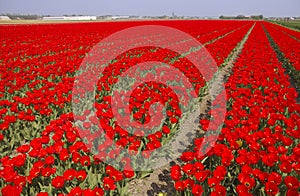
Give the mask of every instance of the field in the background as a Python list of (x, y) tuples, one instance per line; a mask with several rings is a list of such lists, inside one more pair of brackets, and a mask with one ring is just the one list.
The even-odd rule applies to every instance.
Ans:
[(277, 21), (274, 23), (277, 23), (285, 26), (288, 27), (298, 30), (300, 30), (300, 21)]
[[(142, 21), (72, 23), (0, 25), (0, 187), (2, 196), (21, 195), (151, 195), (242, 195), (282, 195), (299, 196), (300, 162), (300, 102), (299, 98), (300, 86), (300, 32), (289, 29), (272, 23), (261, 21), (206, 20)], [(226, 101), (213, 108), (208, 101), (205, 110), (201, 113), (195, 138), (176, 161), (168, 164), (160, 171), (133, 171), (133, 160), (141, 155), (145, 158), (143, 164), (147, 164), (147, 157), (169, 141), (178, 132), (178, 124), (186, 114), (179, 109), (180, 100), (173, 91), (164, 84), (154, 82), (147, 82), (134, 90), (129, 103), (130, 113), (123, 120), (130, 119), (142, 124), (150, 121), (151, 105), (158, 102), (165, 106), (167, 116), (161, 129), (149, 134), (145, 133), (141, 130), (133, 134), (119, 126), (111, 107), (113, 86), (124, 72), (136, 64), (148, 61), (157, 61), (166, 63), (174, 67), (186, 77), (201, 100), (205, 98), (209, 84), (191, 62), (183, 55), (166, 49), (151, 46), (132, 49), (117, 56), (104, 71), (96, 86), (95, 105), (96, 113), (86, 109), (82, 115), (76, 117), (72, 108), (72, 100), (79, 103), (90, 89), (80, 89), (79, 95), (73, 100), (73, 87), (76, 73), (87, 53), (104, 38), (118, 31), (140, 25), (161, 25), (176, 28), (192, 36), (203, 45), (214, 59), (221, 79), (225, 84)], [(209, 131), (209, 122), (218, 117), (219, 109), (223, 105), (227, 110), (223, 124), (215, 129), (220, 132), (212, 149), (207, 154), (201, 154), (202, 145), (209, 143), (213, 136), (203, 139)], [(129, 151), (131, 157), (121, 157), (122, 170), (109, 165), (104, 161), (119, 158), (119, 151), (112, 148), (111, 140), (119, 146)], [(142, 77), (153, 78), (159, 73), (150, 69)], [(80, 131), (74, 124), (74, 118), (84, 121)], [(190, 40), (183, 40), (173, 45), (183, 46)], [(299, 29), (299, 24), (284, 23), (288, 26)], [(191, 48), (187, 51), (190, 55), (200, 49)], [(97, 139), (102, 133), (107, 140)], [(97, 126), (101, 126), (105, 132), (99, 132)], [(86, 145), (86, 138), (93, 143)], [(87, 84), (91, 78), (86, 78)], [(175, 82), (184, 83), (180, 80)]]

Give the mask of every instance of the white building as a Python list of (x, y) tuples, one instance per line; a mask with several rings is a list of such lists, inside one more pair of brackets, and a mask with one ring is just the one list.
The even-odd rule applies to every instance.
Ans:
[(129, 16), (112, 16), (111, 19), (113, 20), (124, 19), (128, 19), (131, 17)]
[(80, 21), (95, 20), (98, 18), (95, 16), (59, 16), (57, 17), (43, 17), (42, 20), (67, 20)]
[(7, 16), (0, 16), (0, 20), (12, 20)]

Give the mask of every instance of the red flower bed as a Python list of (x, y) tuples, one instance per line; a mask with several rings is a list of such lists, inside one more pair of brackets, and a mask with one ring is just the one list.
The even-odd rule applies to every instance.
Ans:
[[(72, 110), (72, 91), (76, 72), (85, 56), (95, 44), (114, 32), (134, 26), (147, 24), (168, 26), (180, 29), (203, 43), (216, 39), (216, 41), (205, 46), (220, 66), (246, 34), (254, 22), (248, 21), (138, 21), (130, 22), (104, 23), (54, 24), (30, 25), (12, 25), (0, 26), (1, 41), (0, 66), (0, 141), (1, 145), (0, 166), (0, 185), (2, 195), (118, 195), (124, 193), (127, 183), (133, 178), (140, 178), (143, 173), (134, 171), (131, 158), (123, 157), (120, 161), (121, 169), (113, 167), (102, 160), (115, 160), (120, 154), (119, 148), (111, 150), (112, 141), (126, 150), (133, 158), (139, 151), (146, 161), (153, 152), (165, 144), (176, 131), (177, 125), (184, 113), (179, 106), (180, 100), (167, 84), (148, 82), (137, 87), (129, 99), (130, 114), (121, 119), (125, 121), (131, 118), (140, 123), (149, 122), (151, 115), (160, 120), (159, 113), (150, 106), (155, 103), (165, 106), (167, 119), (159, 130), (150, 134), (139, 130), (133, 133), (121, 127), (115, 118), (111, 105), (112, 97), (110, 93), (119, 76), (134, 65), (146, 61), (158, 61), (170, 64), (182, 73), (192, 85), (197, 95), (201, 93), (207, 82), (191, 62), (174, 51), (169, 51), (165, 48), (145, 47), (131, 50), (119, 55), (104, 71), (97, 84), (95, 99), (96, 112), (86, 109), (82, 116), (75, 116)], [(294, 195), (299, 191), (299, 105), (295, 101), (296, 91), (289, 86), (289, 79), (285, 74), (261, 27), (258, 22), (234, 68), (233, 73), (226, 85), (228, 98), (227, 103), (228, 113), (216, 146), (205, 156), (198, 153), (203, 141), (202, 137), (195, 139), (193, 149), (184, 153), (180, 157), (184, 165), (174, 165), (170, 171), (178, 192), (187, 191), (195, 195), (210, 193), (214, 195), (223, 195), (232, 191), (241, 195), (258, 194), (263, 192), (272, 195), (278, 192)], [(156, 75), (163, 75), (167, 70), (147, 70), (141, 78), (152, 78)], [(80, 97), (94, 89), (82, 89), (77, 91), (79, 98), (74, 102), (81, 102)], [(74, 125), (74, 117), (84, 122), (80, 128)], [(199, 121), (204, 128), (208, 123), (209, 119)], [(190, 40), (183, 40), (176, 46), (184, 46)], [(97, 130), (98, 122), (105, 131), (101, 133)], [(170, 80), (178, 83), (183, 82), (174, 76)], [(98, 139), (99, 134), (105, 135), (104, 140)], [(182, 91), (186, 90), (177, 86), (177, 90)], [(157, 38), (163, 39), (158, 32)]]
[(276, 29), (276, 28), (280, 28), (276, 25), (276, 26), (273, 24), (265, 22), (264, 25), (269, 33), (276, 43), (280, 48), (280, 49), (284, 54), (286, 58), (290, 61), (297, 71), (300, 71), (300, 40), (298, 41), (297, 41), (288, 35), (281, 31)]
[(293, 30), (289, 28), (277, 25), (276, 26), (275, 28), (291, 36), (296, 38), (296, 39), (300, 40), (300, 32), (298, 31)]
[[(171, 175), (175, 183), (175, 189), (180, 192), (185, 191), (190, 191), (195, 195), (207, 194), (216, 195), (223, 195), (233, 193), (240, 195), (259, 195), (263, 194), (272, 195), (280, 194), (293, 195), (298, 195), (299, 187), (299, 130), (299, 120), (300, 105), (295, 102), (297, 95), (295, 89), (290, 87), (288, 76), (284, 75), (284, 70), (278, 61), (274, 52), (260, 23), (257, 23), (234, 66), (233, 73), (226, 84), (226, 89), (228, 98), (226, 119), (217, 143), (206, 156), (199, 156), (202, 141), (195, 140), (192, 150), (182, 154), (182, 165), (174, 165), (171, 169)], [(200, 122), (204, 125), (205, 119)]]

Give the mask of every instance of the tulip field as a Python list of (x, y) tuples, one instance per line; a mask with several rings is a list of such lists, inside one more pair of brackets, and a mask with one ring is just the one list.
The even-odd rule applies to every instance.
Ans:
[[(41, 196), (56, 195), (60, 196), (145, 195), (174, 196), (208, 195), (217, 196), (233, 195), (248, 196), (300, 196), (300, 32), (267, 21), (237, 20), (158, 20), (156, 21), (138, 21), (20, 24), (0, 24), (0, 188), (0, 195), (6, 196), (33, 195)], [(164, 36), (164, 32), (157, 32), (151, 37), (134, 37), (131, 41), (144, 44), (143, 47), (136, 47), (116, 55), (106, 66), (95, 82), (95, 92), (91, 84), (95, 77), (91, 73), (87, 78), (78, 76), (80, 68), (90, 69), (84, 59), (92, 56), (91, 50), (108, 37), (117, 32), (135, 27), (148, 25), (169, 27), (185, 33), (194, 39), (177, 40), (180, 36), (174, 35)], [(169, 151), (158, 151), (165, 145), (171, 142), (180, 129), (180, 123), (192, 111), (195, 104), (185, 104), (185, 97), (195, 97), (195, 100), (204, 102), (205, 108), (199, 112), (195, 130), (187, 130), (196, 136), (188, 140), (181, 141), (186, 146), (176, 159), (161, 164), (168, 179), (165, 183), (162, 179), (145, 184), (143, 182), (153, 178), (159, 179), (157, 169), (136, 169), (141, 167), (151, 168), (151, 157), (169, 157)], [(206, 75), (187, 57), (199, 53), (203, 47), (215, 66), (205, 68)], [(219, 73), (220, 81), (225, 88), (215, 92), (216, 105), (205, 99), (215, 73)], [(171, 73), (168, 66), (139, 67), (139, 75), (130, 76), (128, 80), (118, 79), (138, 64), (151, 61), (161, 62), (173, 68)], [(160, 40), (156, 43), (166, 43), (177, 51), (148, 44), (149, 40)], [(109, 51), (124, 40), (118, 40), (108, 43), (101, 52)], [(132, 93), (124, 96), (118, 96), (126, 89), (130, 89), (136, 81), (147, 81), (132, 88)], [(142, 125), (150, 125), (161, 122), (155, 131), (146, 131)], [(86, 97), (92, 98), (94, 110), (84, 106)], [(128, 98), (128, 105), (123, 108), (117, 100), (124, 100)], [(202, 43), (198, 47), (190, 47), (189, 43)], [(74, 105), (80, 107), (81, 114), (74, 110)], [(202, 150), (204, 145), (210, 146), (206, 153)], [(133, 122), (139, 129), (132, 132)], [(190, 89), (181, 86), (190, 82)], [(213, 123), (216, 119), (223, 122), (217, 125)], [(186, 53), (178, 53), (188, 46)], [(152, 108), (157, 103), (163, 107)], [(184, 91), (181, 97), (176, 93)], [(75, 86), (79, 82), (85, 84)], [(222, 107), (225, 112), (222, 117)]]

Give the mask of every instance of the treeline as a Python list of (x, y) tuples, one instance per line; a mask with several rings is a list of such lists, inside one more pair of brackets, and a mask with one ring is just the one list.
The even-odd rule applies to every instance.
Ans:
[(247, 16), (242, 15), (234, 16), (223, 16), (223, 15), (218, 18), (223, 19), (250, 19), (257, 20), (261, 20), (263, 19), (263, 15), (259, 15)]
[[(15, 20), (34, 20), (41, 19), (43, 17), (49, 17), (52, 15), (44, 15), (28, 14), (0, 14), (2, 16), (8, 16), (10, 19)], [(86, 16), (82, 14), (77, 15), (73, 14), (71, 15), (62, 15), (65, 16)]]
[(32, 20), (39, 19), (39, 18), (43, 17), (43, 16), (32, 14), (26, 14), (28, 15), (20, 14), (0, 14), (0, 15), (7, 16), (11, 19), (14, 20)]

